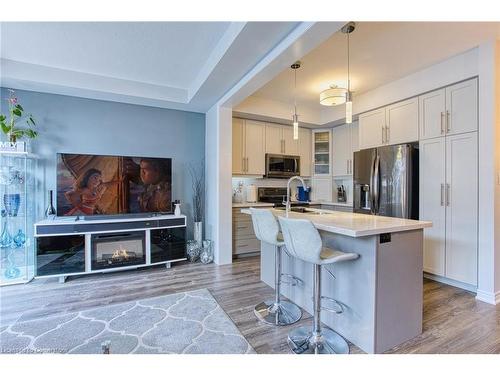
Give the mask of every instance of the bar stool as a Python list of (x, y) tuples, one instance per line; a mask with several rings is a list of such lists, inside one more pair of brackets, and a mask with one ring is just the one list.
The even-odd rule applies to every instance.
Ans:
[[(275, 299), (262, 302), (255, 306), (254, 312), (258, 319), (266, 323), (281, 326), (289, 325), (299, 321), (302, 315), (302, 311), (296, 304), (286, 301), (281, 301), (280, 288), (283, 274), (281, 270), (282, 249), (284, 248), (284, 243), (279, 232), (279, 224), (270, 210), (266, 209), (258, 209), (250, 208), (254, 231), (258, 239), (263, 242), (274, 246), (275, 250)], [(291, 275), (285, 275), (291, 277), (294, 283), (300, 283), (301, 280)]]
[[(294, 329), (288, 334), (288, 343), (292, 351), (297, 354), (349, 354), (349, 347), (345, 339), (333, 330), (321, 327), (321, 309), (339, 313), (343, 313), (343, 304), (333, 299), (321, 296), (321, 274), (322, 266), (357, 259), (359, 255), (355, 253), (348, 253), (324, 247), (318, 231), (310, 220), (296, 219), (291, 219), (279, 217), (279, 221), (288, 252), (293, 256), (303, 261), (314, 264), (313, 273), (313, 327), (302, 326)], [(321, 306), (321, 299), (327, 299), (333, 301), (337, 306), (336, 310)]]

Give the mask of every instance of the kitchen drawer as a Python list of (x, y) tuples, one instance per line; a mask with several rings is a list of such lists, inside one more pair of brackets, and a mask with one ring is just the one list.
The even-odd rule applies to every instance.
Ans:
[(241, 225), (237, 226), (233, 226), (233, 236), (235, 239), (250, 238), (256, 238), (252, 225), (246, 226)]
[(254, 252), (260, 252), (260, 242), (256, 237), (249, 239), (233, 239), (233, 254), (238, 255), (238, 254), (242, 254)]

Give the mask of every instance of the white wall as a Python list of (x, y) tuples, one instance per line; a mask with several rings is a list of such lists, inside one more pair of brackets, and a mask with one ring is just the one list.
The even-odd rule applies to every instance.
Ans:
[[(244, 114), (261, 116), (285, 120), (291, 122), (293, 111), (293, 104), (279, 101), (261, 98), (259, 97), (250, 96), (232, 110)], [(297, 111), (299, 115), (299, 121), (317, 125), (321, 124), (321, 116), (320, 112), (298, 104)]]

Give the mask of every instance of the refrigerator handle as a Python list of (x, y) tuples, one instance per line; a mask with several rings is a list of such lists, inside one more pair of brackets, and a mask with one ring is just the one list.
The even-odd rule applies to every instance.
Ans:
[(376, 214), (375, 209), (374, 190), (374, 166), (376, 158), (376, 156), (371, 160), (370, 171), (370, 181), (369, 195), (370, 203), (370, 211), (372, 214)]
[(380, 161), (380, 157), (378, 154), (375, 159), (374, 166), (373, 186), (374, 196), (374, 206), (375, 214), (379, 213), (380, 198), (379, 193), (380, 180), (379, 182), (380, 177), (379, 173)]

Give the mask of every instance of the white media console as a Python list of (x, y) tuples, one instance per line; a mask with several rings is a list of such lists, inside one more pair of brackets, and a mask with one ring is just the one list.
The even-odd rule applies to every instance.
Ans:
[(125, 270), (160, 264), (164, 264), (169, 268), (172, 263), (186, 259), (186, 217), (182, 215), (154, 215), (154, 216), (106, 218), (95, 218), (84, 219), (80, 217), (56, 218), (39, 221), (34, 225), (36, 257), (36, 278), (58, 277), (61, 282), (68, 276)]

